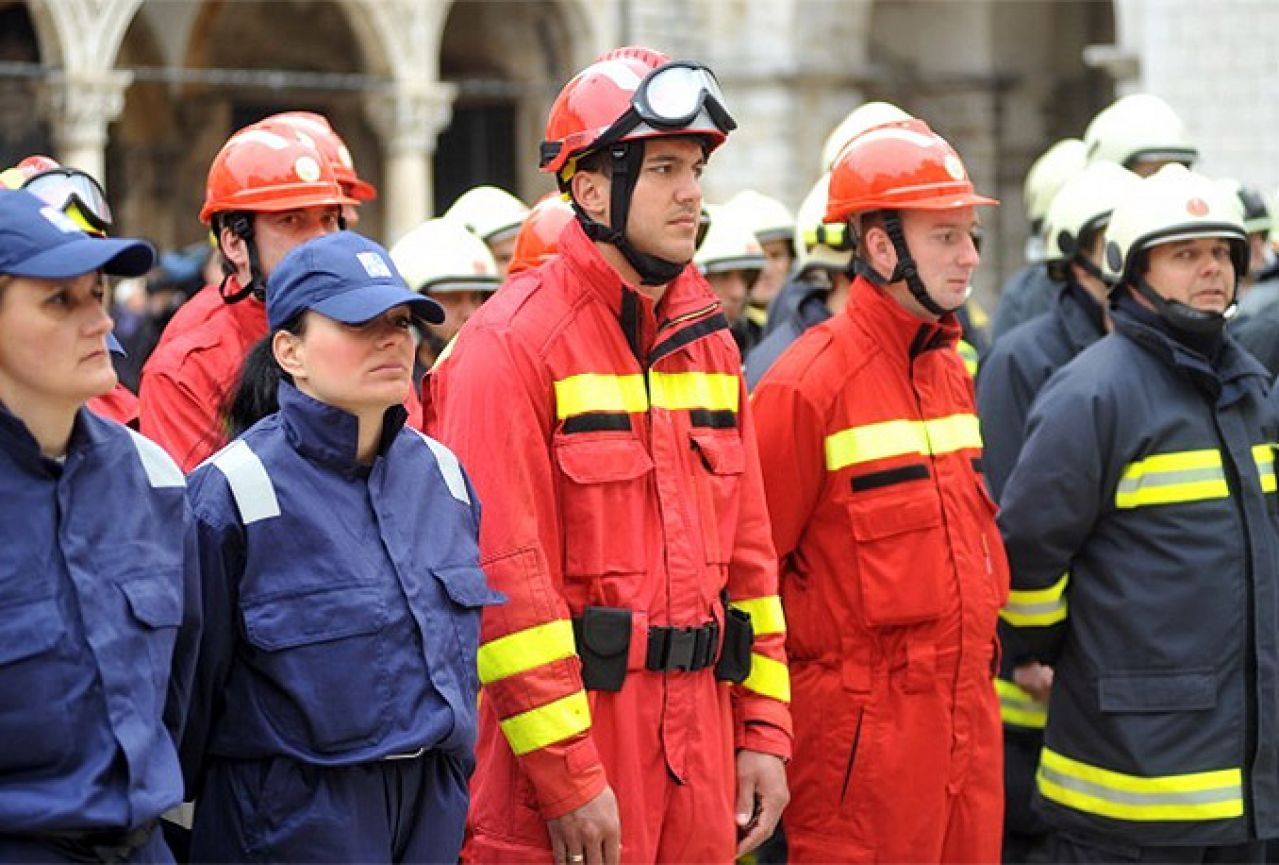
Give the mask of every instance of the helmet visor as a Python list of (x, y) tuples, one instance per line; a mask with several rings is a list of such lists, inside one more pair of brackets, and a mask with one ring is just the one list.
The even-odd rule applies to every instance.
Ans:
[(723, 93), (715, 76), (709, 68), (689, 61), (673, 61), (650, 72), (636, 90), (632, 102), (636, 112), (643, 121), (654, 127), (675, 129), (688, 126), (704, 107), (719, 129), (726, 133), (736, 128), (736, 123), (727, 110)]
[(21, 187), (59, 210), (65, 211), (73, 204), (77, 205), (81, 215), (95, 228), (104, 232), (109, 229), (114, 221), (102, 187), (89, 175), (76, 169), (61, 167), (34, 175)]

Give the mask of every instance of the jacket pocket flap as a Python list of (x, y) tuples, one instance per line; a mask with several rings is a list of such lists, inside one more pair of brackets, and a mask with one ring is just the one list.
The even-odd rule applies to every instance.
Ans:
[(0, 611), (0, 664), (16, 662), (49, 650), (58, 642), (65, 629), (56, 599), (50, 598), (44, 600), (6, 607)]
[(431, 571), (443, 586), (449, 597), (456, 603), (465, 607), (480, 607), (501, 604), (507, 600), (505, 596), (489, 587), (484, 571), (479, 566), (459, 565), (433, 567)]
[(745, 451), (737, 431), (730, 431), (732, 435), (718, 435), (711, 433), (690, 433), (693, 446), (702, 456), (705, 464), (712, 473), (718, 475), (741, 475), (745, 468)]
[(1188, 672), (1178, 671), (1163, 673), (1112, 673), (1101, 676), (1098, 682), (1099, 704), (1103, 712), (1130, 713), (1209, 710), (1216, 706), (1217, 700), (1215, 675), (1209, 671)]
[(344, 585), (301, 594), (242, 602), (245, 631), (250, 642), (261, 649), (272, 651), (376, 632), (384, 622), (383, 602), (374, 586)]
[(853, 534), (856, 539), (863, 541), (875, 540), (940, 525), (941, 519), (940, 504), (931, 488), (923, 495), (903, 500), (895, 498), (880, 498), (872, 502), (861, 502), (854, 496), (851, 513)]
[(611, 438), (607, 439), (561, 440), (555, 443), (556, 460), (565, 475), (580, 484), (590, 484), (631, 480), (642, 476), (653, 469), (654, 465), (650, 456), (638, 440), (627, 438)]
[(133, 614), (139, 621), (153, 628), (180, 626), (182, 619), (182, 593), (175, 574), (163, 575), (131, 580), (117, 584), (127, 599)]

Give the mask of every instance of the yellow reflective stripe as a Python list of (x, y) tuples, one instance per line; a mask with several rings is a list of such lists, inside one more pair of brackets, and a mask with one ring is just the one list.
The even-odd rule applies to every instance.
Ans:
[(652, 406), (672, 410), (679, 410), (701, 408), (711, 410), (725, 410), (738, 411), (740, 393), (738, 376), (734, 374), (695, 372), (673, 373), (654, 372), (649, 373)]
[(1115, 505), (1120, 509), (1228, 498), (1229, 492), (1222, 466), (1220, 453), (1216, 448), (1154, 455), (1128, 465), (1123, 472), (1116, 492)]
[(1033, 698), (1030, 694), (1013, 683), (1001, 678), (995, 678), (995, 687), (999, 698), (1001, 717), (1004, 723), (1013, 726), (1036, 729), (1044, 729), (1047, 718), (1047, 709), (1045, 704)]
[(1259, 474), (1262, 493), (1276, 493), (1276, 480), (1274, 462), (1275, 444), (1261, 444), (1253, 446), (1252, 455)]
[(907, 454), (936, 455), (968, 448), (980, 449), (982, 445), (979, 421), (974, 414), (957, 414), (951, 416), (922, 421), (904, 420), (892, 420), (845, 429), (827, 436), (824, 442), (827, 470), (836, 471), (847, 466)]
[(1147, 777), (1128, 775), (1080, 762), (1043, 748), (1037, 781), (1040, 792), (1044, 797), (1076, 810), (1111, 818), (1135, 821), (1186, 821), (1224, 819), (1243, 816), (1242, 771), (1236, 768), (1176, 775)]
[(575, 654), (575, 642), (571, 622), (564, 618), (506, 635), (481, 645), (477, 655), (478, 674), (482, 684), (488, 684), (535, 668), (554, 661), (570, 657)]
[(1011, 590), (1007, 604), (999, 613), (1000, 617), (1011, 625), (1018, 627), (1046, 627), (1066, 619), (1068, 614), (1068, 603), (1064, 593), (1069, 581), (1069, 571), (1049, 588), (1034, 590)]
[(590, 728), (591, 724), (589, 704), (585, 691), (578, 691), (568, 696), (531, 710), (510, 717), (500, 721), (500, 726), (515, 755), (519, 756), (574, 736)]
[(642, 374), (623, 375), (623, 376), (585, 373), (554, 382), (557, 406), (557, 417), (561, 419), (589, 412), (620, 412), (633, 413), (647, 411), (648, 402)]
[(969, 375), (975, 378), (979, 368), (980, 356), (976, 349), (969, 343), (960, 339), (957, 343), (956, 348), (964, 363), (965, 368)]
[(751, 673), (741, 684), (745, 688), (763, 696), (769, 697), (788, 704), (791, 699), (789, 673), (786, 665), (773, 659), (757, 653), (752, 653)]
[(786, 626), (783, 609), (779, 597), (774, 595), (758, 598), (745, 600), (733, 601), (730, 605), (750, 614), (754, 636), (786, 632)]

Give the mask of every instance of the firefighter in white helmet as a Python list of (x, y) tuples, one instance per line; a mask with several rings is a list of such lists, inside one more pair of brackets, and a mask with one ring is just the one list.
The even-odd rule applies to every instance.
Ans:
[(518, 198), (505, 190), (492, 185), (480, 185), (470, 189), (457, 198), (444, 215), (464, 225), (488, 246), (498, 267), (499, 276), (504, 279), (514, 250), (515, 238), (529, 211), (528, 206)]
[(764, 252), (749, 222), (739, 213), (724, 205), (709, 205), (710, 224), (705, 239), (695, 252), (693, 261), (721, 302), (724, 316), (728, 320), (733, 337), (743, 355), (758, 341), (763, 327), (748, 317), (746, 311), (753, 286), (766, 263)]
[(1198, 148), (1191, 140), (1183, 121), (1166, 101), (1152, 94), (1136, 93), (1120, 98), (1098, 113), (1085, 130), (1084, 139), (1088, 161), (1112, 161), (1142, 176), (1149, 176), (1166, 164), (1178, 163), (1190, 168), (1198, 158)]
[(729, 200), (725, 206), (738, 214), (748, 222), (763, 250), (766, 262), (752, 289), (745, 314), (751, 317), (762, 329), (766, 324), (768, 307), (787, 281), (794, 263), (793, 244), (795, 232), (795, 216), (782, 202), (754, 190), (743, 190)]

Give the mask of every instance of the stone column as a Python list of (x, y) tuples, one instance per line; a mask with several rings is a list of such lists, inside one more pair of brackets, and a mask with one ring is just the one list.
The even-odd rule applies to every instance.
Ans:
[(371, 121), (381, 138), (385, 157), (385, 183), (382, 188), (384, 200), (384, 239), (389, 246), (431, 215), (433, 196), (431, 161), (439, 134), (451, 121), (451, 107), (457, 91), (456, 85), (435, 81), (400, 81), (387, 93), (369, 100), (367, 110)]
[(132, 73), (120, 70), (94, 70), (62, 73), (46, 81), (42, 88), (40, 110), (50, 123), (56, 158), (64, 164), (84, 171), (105, 185), (105, 151), (108, 125), (121, 115), (124, 105), (125, 92), (132, 80)]

